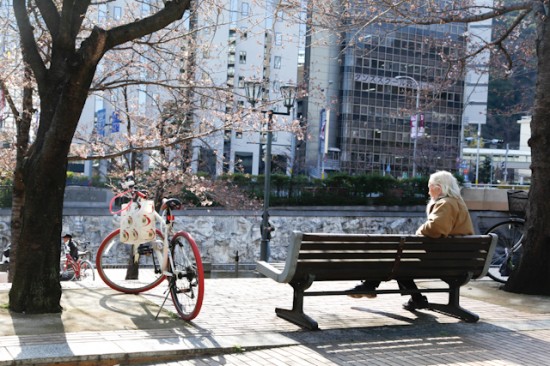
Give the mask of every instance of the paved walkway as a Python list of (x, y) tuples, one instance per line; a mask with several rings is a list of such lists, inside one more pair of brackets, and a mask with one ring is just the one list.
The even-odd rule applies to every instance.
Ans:
[[(305, 312), (319, 322), (320, 331), (307, 331), (276, 317), (274, 307), (290, 307), (292, 300), (291, 287), (263, 278), (205, 280), (206, 295), (201, 314), (190, 324), (175, 317), (169, 300), (157, 319), (155, 318), (163, 299), (164, 285), (142, 295), (123, 295), (107, 288), (98, 280), (90, 285), (63, 282), (63, 314), (27, 315), (10, 313), (6, 308), (9, 285), (0, 284), (0, 365), (128, 365), (437, 365), (547, 365), (550, 345), (550, 298), (510, 294), (497, 290), (497, 284), (489, 280), (474, 281), (463, 288), (461, 302), (464, 307), (480, 315), (481, 321), (472, 325), (441, 314), (428, 311), (408, 312), (400, 306), (407, 299), (398, 295), (386, 295), (373, 299), (354, 299), (342, 296), (310, 297), (305, 298)], [(317, 288), (338, 289), (353, 287), (353, 282), (313, 284)], [(429, 294), (430, 300), (446, 301), (443, 294)], [(420, 286), (430, 287), (433, 283), (421, 281)]]

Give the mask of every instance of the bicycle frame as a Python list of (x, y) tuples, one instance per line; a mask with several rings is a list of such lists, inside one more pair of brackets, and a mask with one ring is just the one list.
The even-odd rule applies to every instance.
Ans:
[[(163, 198), (160, 213), (155, 210), (153, 214), (160, 227), (159, 231), (161, 232), (163, 239), (163, 244), (162, 251), (158, 249), (155, 245), (153, 249), (158, 257), (160, 262), (160, 271), (165, 276), (170, 276), (177, 275), (173, 261), (171, 254), (169, 250), (170, 246), (170, 239), (173, 233), (172, 233), (174, 218), (171, 207), (167, 204), (168, 200)], [(132, 191), (133, 198), (134, 196), (139, 207), (141, 202), (146, 197), (138, 191)], [(134, 245), (134, 255), (140, 245)]]
[[(175, 273), (175, 268), (172, 257), (169, 250), (169, 239), (172, 235), (172, 230), (173, 226), (174, 218), (171, 213), (171, 208), (166, 206), (166, 199), (163, 199), (163, 203), (161, 207), (161, 211), (162, 215), (155, 211), (154, 215), (156, 219), (160, 225), (160, 230), (162, 234), (163, 238), (163, 247), (162, 253), (160, 250), (154, 249), (156, 251), (161, 263), (161, 270), (163, 275), (167, 276), (178, 275)], [(170, 271), (166, 271), (169, 267)]]
[(74, 264), (73, 268), (75, 269), (75, 278), (80, 278), (80, 272), (81, 268), (79, 260), (75, 261), (69, 253), (65, 253), (65, 261), (63, 270), (66, 271), (69, 269), (69, 265)]

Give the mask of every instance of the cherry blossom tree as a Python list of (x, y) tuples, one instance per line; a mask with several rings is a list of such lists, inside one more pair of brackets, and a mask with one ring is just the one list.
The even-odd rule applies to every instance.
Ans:
[[(190, 8), (191, 2), (187, 0), (166, 1), (147, 15), (136, 19), (132, 22), (107, 28), (85, 26), (92, 2), (88, 0), (74, 1), (14, 1), (13, 8), (20, 37), (22, 60), (25, 66), (21, 107), (22, 113), (16, 117), (18, 131), (16, 144), (17, 156), (14, 177), (14, 207), (12, 215), (12, 226), (17, 244), (13, 282), (10, 294), (10, 309), (17, 312), (37, 313), (60, 312), (59, 251), (64, 190), (70, 146), (99, 64), (108, 52), (133, 40), (142, 39), (180, 20)], [(38, 104), (38, 122), (33, 142), (29, 142), (29, 133), (20, 133), (20, 129), (29, 129), (35, 111), (33, 101), (34, 85), (36, 85)]]
[[(42, 313), (62, 311), (60, 305), (59, 262), (63, 199), (68, 161), (108, 159), (122, 170), (140, 170), (138, 157), (146, 152), (150, 163), (158, 168), (148, 172), (151, 181), (165, 183), (152, 185), (157, 196), (163, 195), (167, 189), (188, 189), (207, 203), (211, 201), (254, 207), (255, 203), (238, 194), (235, 187), (192, 176), (188, 171), (190, 142), (216, 132), (220, 133), (238, 123), (251, 121), (252, 110), (245, 110), (227, 117), (226, 105), (233, 97), (233, 89), (212, 84), (207, 70), (202, 70), (200, 79), (194, 74), (202, 66), (195, 59), (195, 51), (204, 46), (196, 37), (195, 15), (211, 12), (214, 20), (226, 3), (209, 0), (193, 4), (187, 0), (157, 1), (127, 1), (124, 17), (116, 19), (105, 17), (106, 6), (114, 0), (88, 1), (28, 0), (13, 2), (13, 14), (17, 23), (8, 23), (13, 34), (18, 35), (20, 50), (11, 64), (12, 69), (1, 68), (0, 86), (15, 122), (13, 190), (12, 233), (10, 309), (17, 312)], [(100, 136), (92, 130), (93, 125), (78, 124), (90, 95), (98, 96), (112, 105), (119, 115), (123, 132), (114, 136)], [(148, 111), (143, 111), (138, 100), (142, 95), (146, 101)], [(208, 110), (209, 115), (197, 114), (197, 110)], [(11, 17), (0, 17), (3, 21)]]

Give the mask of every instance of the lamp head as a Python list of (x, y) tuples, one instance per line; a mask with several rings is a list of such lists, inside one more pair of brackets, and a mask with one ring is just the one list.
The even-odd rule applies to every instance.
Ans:
[(245, 91), (247, 100), (252, 106), (253, 107), (255, 107), (256, 103), (261, 99), (263, 92), (263, 86), (261, 81), (257, 80), (249, 80), (244, 82)]
[(297, 93), (297, 89), (296, 86), (292, 85), (285, 85), (281, 86), (280, 91), (283, 97), (283, 103), (289, 112), (292, 107), (293, 107), (295, 102)]

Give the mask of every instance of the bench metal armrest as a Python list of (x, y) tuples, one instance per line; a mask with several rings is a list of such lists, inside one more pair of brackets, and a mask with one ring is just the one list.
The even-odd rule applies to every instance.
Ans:
[(260, 273), (280, 283), (289, 283), (293, 277), (297, 267), (298, 256), (302, 240), (302, 232), (294, 231), (292, 235), (292, 240), (289, 246), (286, 260), (282, 269), (276, 267), (265, 261), (258, 261), (256, 269)]

